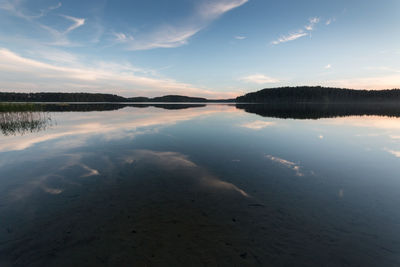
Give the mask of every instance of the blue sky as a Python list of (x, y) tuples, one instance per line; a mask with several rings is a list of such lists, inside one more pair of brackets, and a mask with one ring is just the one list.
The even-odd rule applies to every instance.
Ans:
[(176, 0), (172, 1), (159, 0), (133, 1), (123, 0), (60, 0), (0, 0), (0, 91), (30, 92), (45, 91), (117, 93), (124, 96), (180, 94), (213, 98), (220, 97), (232, 97), (247, 92), (269, 87), (303, 85), (316, 85), (371, 89), (400, 88), (400, 1), (396, 0), (331, 0)]

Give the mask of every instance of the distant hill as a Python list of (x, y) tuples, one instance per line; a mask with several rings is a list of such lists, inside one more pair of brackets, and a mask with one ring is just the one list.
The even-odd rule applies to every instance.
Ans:
[(384, 102), (396, 102), (400, 103), (400, 89), (384, 90), (359, 90), (335, 88), (317, 86), (313, 87), (301, 86), (303, 87), (286, 87), (265, 89), (235, 98), (237, 103), (348, 103), (361, 102), (365, 103)]
[(205, 98), (193, 97), (192, 97), (177, 95), (166, 95), (166, 96), (150, 98), (144, 97), (138, 97), (128, 98), (127, 100), (130, 102), (206, 102), (210, 101)]

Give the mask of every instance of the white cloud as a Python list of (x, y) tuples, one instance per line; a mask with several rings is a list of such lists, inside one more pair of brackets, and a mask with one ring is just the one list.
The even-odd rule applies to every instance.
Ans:
[(116, 41), (121, 43), (129, 41), (133, 41), (135, 39), (132, 36), (124, 33), (114, 33), (115, 38), (115, 42)]
[(13, 9), (13, 6), (9, 1), (3, 0), (1, 1), (0, 2), (0, 9), (6, 10), (9, 11)]
[(85, 23), (85, 19), (83, 18), (78, 18), (70, 16), (64, 15), (60, 15), (63, 17), (73, 22), (73, 24), (65, 31), (65, 35), (66, 34), (84, 25)]
[(273, 45), (277, 45), (281, 43), (290, 42), (288, 41), (293, 41), (300, 38), (308, 35), (309, 34), (301, 30), (300, 31), (293, 33), (290, 34), (285, 36), (280, 37), (279, 39), (272, 42)]
[[(174, 23), (166, 21), (163, 25), (155, 25), (144, 28), (141, 31), (135, 32), (135, 38), (126, 33), (132, 31), (118, 30), (111, 45), (118, 44), (122, 44), (129, 50), (144, 50), (158, 48), (167, 48), (178, 47), (187, 44), (188, 40), (211, 23), (226, 13), (247, 3), (250, 0), (200, 0), (192, 2), (193, 7), (192, 12), (182, 12), (182, 18), (173, 18)], [(88, 23), (85, 18), (80, 18), (72, 16), (59, 15), (73, 23), (67, 29), (60, 29), (55, 26), (57, 24), (44, 24), (42, 20), (37, 20), (50, 12), (62, 7), (61, 2), (34, 12), (39, 9), (39, 5), (28, 11), (28, 7), (26, 1), (18, 0), (0, 0), (0, 8), (16, 16), (24, 19), (30, 22), (39, 29), (47, 31), (54, 41), (46, 42), (47, 45), (60, 46), (77, 46), (77, 44), (70, 41), (66, 35)], [(96, 22), (96, 18), (92, 18), (88, 26), (93, 28), (97, 27), (99, 34), (93, 38), (94, 42), (99, 42), (99, 37), (103, 31), (100, 22)]]
[(251, 75), (240, 78), (240, 80), (248, 83), (263, 84), (272, 83), (276, 83), (280, 81), (276, 79), (262, 74), (253, 74), (255, 75)]
[(223, 14), (244, 4), (248, 2), (248, 0), (215, 0), (213, 1), (206, 1), (201, 5), (200, 6), (199, 10), (199, 14), (203, 17), (207, 19), (215, 19)]
[(311, 31), (313, 30), (313, 25), (309, 24), (311, 25), (306, 25), (305, 28), (306, 30)]
[(308, 31), (312, 31), (314, 30), (314, 26), (320, 22), (320, 19), (316, 17), (312, 18), (309, 19), (309, 24), (305, 26), (305, 29)]
[(169, 48), (178, 47), (187, 44), (188, 40), (221, 16), (226, 13), (248, 2), (248, 0), (213, 0), (215, 1), (204, 0), (199, 3), (195, 9), (195, 12), (179, 23), (174, 25), (168, 24), (163, 25), (144, 33), (138, 33), (135, 37), (135, 39), (128, 42), (128, 50), (145, 50), (159, 48)]
[(129, 42), (129, 50), (146, 50), (158, 48), (171, 48), (178, 47), (184, 45), (188, 43), (189, 38), (193, 36), (201, 30), (201, 28), (179, 28), (171, 26), (165, 26), (152, 33), (145, 36), (140, 36), (136, 39)]
[(36, 49), (28, 52), (29, 56), (43, 60), (49, 61), (59, 65), (60, 64), (73, 64), (77, 63), (79, 59), (76, 55), (55, 48), (49, 47), (39, 47)]
[(63, 5), (60, 1), (57, 5), (47, 7), (47, 8), (42, 9), (41, 8), (39, 12), (35, 14), (35, 13), (28, 15), (22, 11), (21, 2), (23, 1), (15, 0), (0, 0), (0, 8), (9, 12), (15, 16), (22, 18), (29, 21), (40, 18), (46, 15), (50, 12), (59, 8)]
[(314, 30), (315, 25), (319, 23), (321, 18), (315, 17), (309, 19), (309, 24), (305, 25), (304, 28), (307, 31), (305, 31), (302, 29), (299, 30), (290, 34), (281, 36), (280, 38), (271, 42), (271, 44), (276, 45), (287, 42), (296, 40), (302, 37), (304, 37), (310, 35), (310, 32)]
[(123, 65), (114, 63), (104, 62), (98, 62), (92, 66), (83, 64), (78, 62), (72, 62), (67, 66), (61, 66), (54, 63), (48, 63), (24, 57), (4, 48), (0, 48), (0, 86), (4, 91), (11, 87), (13, 91), (69, 91), (108, 92), (118, 93), (129, 96), (141, 94), (147, 95), (174, 94), (181, 94), (214, 98), (225, 97), (234, 97), (236, 94), (232, 92), (218, 92), (200, 88), (192, 85), (167, 78), (155, 76), (149, 76), (152, 72), (136, 68), (128, 64)]
[(51, 10), (54, 10), (59, 8), (63, 5), (62, 4), (60, 1), (58, 4), (54, 6), (51, 6), (47, 9)]
[(327, 25), (329, 25), (336, 21), (336, 18), (330, 18), (324, 23)]
[[(206, 27), (214, 21), (226, 13), (247, 3), (250, 0), (201, 0), (192, 2), (193, 7), (192, 12), (182, 12), (182, 18), (177, 17), (173, 19), (174, 23), (166, 21), (165, 24), (148, 26), (139, 31), (135, 31), (135, 39), (126, 32), (132, 32), (133, 29), (127, 30), (117, 30), (110, 45), (120, 44), (129, 50), (145, 50), (159, 48), (169, 48), (178, 47), (187, 44), (190, 38)], [(47, 24), (43, 24), (43, 20), (36, 20), (54, 10), (62, 7), (61, 3), (46, 8), (39, 14), (33, 14), (33, 10), (26, 11), (27, 7), (25, 1), (17, 0), (0, 0), (0, 8), (7, 11), (15, 16), (22, 18), (30, 22), (39, 29), (47, 31), (53, 40), (42, 44), (57, 46), (67, 46), (71, 47), (78, 46), (78, 44), (70, 41), (67, 35), (73, 31), (87, 24), (86, 19), (72, 16), (59, 15), (73, 23), (67, 29), (60, 29), (53, 25)], [(96, 18), (92, 18), (87, 27), (98, 28), (99, 33), (93, 38), (93, 42), (98, 42), (103, 30), (100, 22), (96, 22)]]
[(238, 40), (243, 40), (248, 38), (245, 36), (235, 36), (234, 38)]
[(0, 9), (6, 10), (11, 14), (15, 16), (23, 19), (40, 29), (47, 31), (54, 40), (46, 45), (65, 46), (77, 46), (68, 40), (67, 35), (74, 30), (84, 25), (86, 20), (83, 18), (78, 18), (71, 16), (63, 15), (59, 15), (62, 17), (74, 23), (64, 31), (58, 30), (48, 25), (42, 23), (39, 19), (47, 15), (48, 13), (53, 11), (62, 7), (61, 1), (56, 5), (45, 8), (40, 10), (40, 12), (36, 14), (31, 10), (29, 16), (25, 11), (26, 7), (24, 7), (23, 2), (18, 0), (10, 1), (5, 0), (2, 2), (0, 2)]

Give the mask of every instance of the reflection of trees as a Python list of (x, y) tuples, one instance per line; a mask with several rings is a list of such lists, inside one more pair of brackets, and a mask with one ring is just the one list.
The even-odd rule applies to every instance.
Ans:
[(17, 111), (15, 112), (0, 112), (0, 129), (2, 134), (6, 136), (19, 134), (22, 135), (29, 133), (32, 133), (42, 131), (46, 129), (48, 125), (50, 125), (51, 121), (50, 114), (38, 111)]
[(377, 104), (355, 103), (351, 104), (313, 104), (309, 103), (297, 104), (286, 104), (282, 103), (276, 104), (272, 103), (268, 104), (236, 104), (237, 109), (242, 109), (247, 112), (257, 114), (264, 117), (268, 117), (300, 119), (313, 119), (328, 118), (352, 116), (374, 115), (379, 116), (400, 117), (400, 106), (396, 104), (385, 103)]
[(166, 104), (151, 103), (129, 104), (117, 104), (113, 103), (93, 104), (73, 104), (67, 103), (69, 104), (42, 104), (40, 108), (44, 111), (59, 112), (79, 112), (102, 111), (109, 111), (118, 110), (122, 109), (126, 107), (143, 108), (153, 107), (171, 110), (178, 109), (186, 109), (200, 107), (205, 107), (205, 104), (186, 104), (182, 103)]
[(154, 103), (152, 104), (133, 104), (127, 105), (127, 106), (139, 108), (150, 107), (163, 108), (161, 109), (173, 110), (186, 109), (195, 108), (204, 107), (207, 105), (205, 104), (187, 104), (179, 103), (161, 104)]
[(205, 104), (200, 104), (192, 103), (194, 104), (180, 103), (169, 104), (153, 103), (125, 104), (113, 103), (96, 103), (84, 104), (80, 103), (76, 104), (70, 103), (60, 103), (52, 104), (44, 103), (38, 104), (22, 103), (0, 103), (0, 112), (32, 111), (60, 112), (80, 112), (103, 111), (110, 111), (119, 110), (127, 107), (144, 108), (153, 107), (172, 110), (177, 109), (184, 109), (200, 107), (205, 107)]

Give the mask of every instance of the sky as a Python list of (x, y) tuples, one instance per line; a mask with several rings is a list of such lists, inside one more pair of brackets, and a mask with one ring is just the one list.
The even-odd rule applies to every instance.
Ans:
[(400, 88), (400, 0), (168, 0), (60, 0), (0, 0), (0, 92), (93, 92), (118, 94), (124, 96), (156, 96), (176, 94), (214, 98), (228, 98), (264, 88), (284, 86), (315, 85), (365, 89), (383, 89)]

